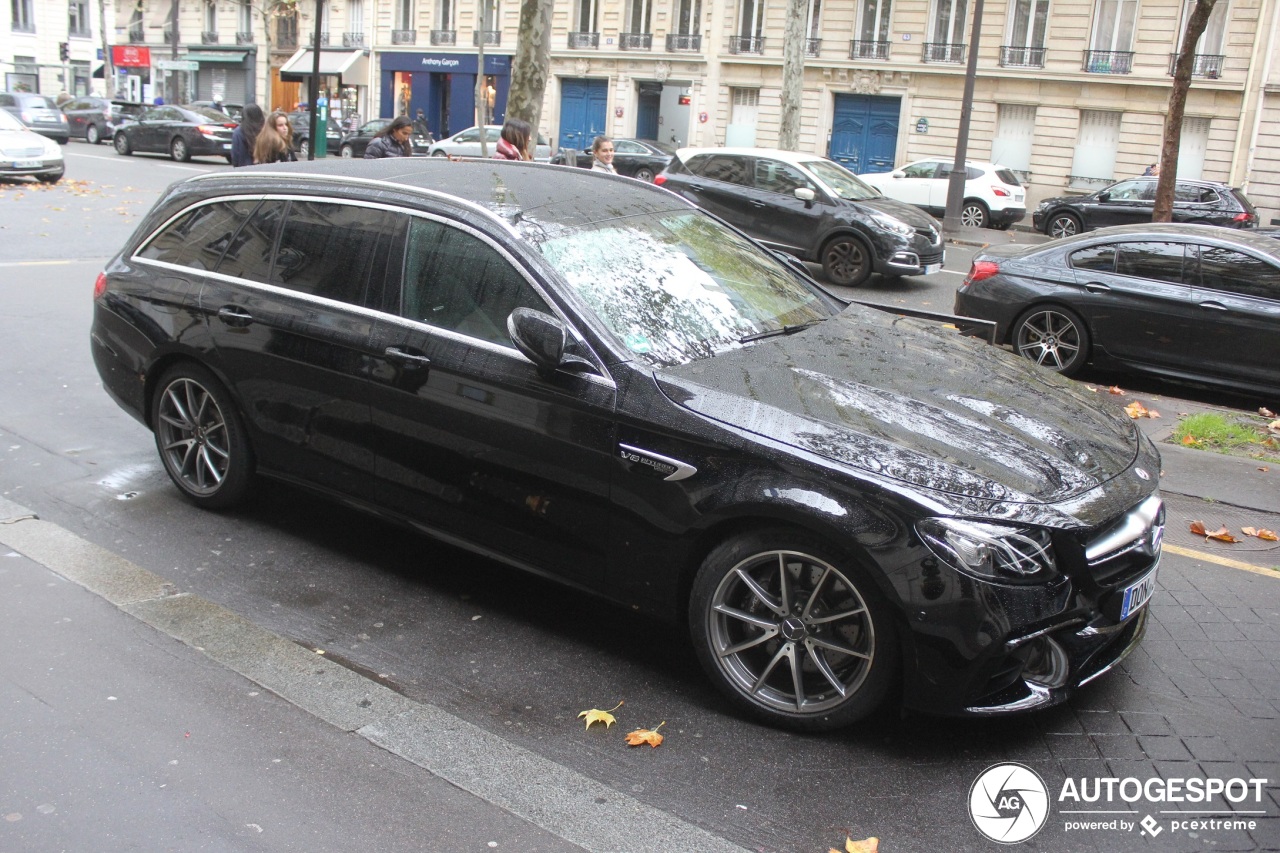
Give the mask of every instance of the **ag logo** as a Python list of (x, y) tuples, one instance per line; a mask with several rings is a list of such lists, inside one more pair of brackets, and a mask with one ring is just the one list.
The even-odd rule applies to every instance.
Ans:
[(991, 840), (1003, 844), (1016, 844), (1033, 837), (1045, 824), (1049, 811), (1049, 797), (1044, 781), (1036, 772), (1021, 764), (1013, 763), (995, 764), (978, 776), (970, 790), (969, 810), (972, 821), (979, 832)]

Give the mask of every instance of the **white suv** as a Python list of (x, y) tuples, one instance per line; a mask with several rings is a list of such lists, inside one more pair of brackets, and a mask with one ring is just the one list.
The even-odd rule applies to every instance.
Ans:
[[(1025, 191), (1015, 174), (1006, 167), (991, 163), (967, 161), (965, 195), (961, 211), (961, 222), (968, 227), (990, 227), (1003, 230), (1026, 216)], [(893, 171), (858, 175), (862, 180), (883, 192), (886, 196), (918, 206), (938, 217), (944, 216), (953, 161), (942, 159), (928, 159), (914, 162)]]

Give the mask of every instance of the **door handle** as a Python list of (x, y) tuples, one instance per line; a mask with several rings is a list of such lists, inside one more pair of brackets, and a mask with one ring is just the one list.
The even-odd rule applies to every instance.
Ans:
[(1218, 302), (1213, 301), (1199, 302), (1200, 307), (1224, 312), (1229, 310), (1226, 306)]
[(416, 369), (428, 367), (431, 363), (430, 359), (423, 355), (418, 355), (407, 352), (397, 347), (387, 347), (383, 352), (388, 361), (408, 369)]
[(236, 306), (224, 306), (218, 310), (218, 317), (227, 325), (233, 327), (246, 327), (253, 323), (253, 318), (251, 314), (245, 310)]
[(753, 207), (762, 209), (767, 207), (766, 203), (754, 200), (752, 200), (748, 203)]
[(1096, 282), (1092, 282), (1085, 285), (1086, 290), (1093, 293), (1105, 293), (1110, 292), (1111, 288), (1104, 284)]

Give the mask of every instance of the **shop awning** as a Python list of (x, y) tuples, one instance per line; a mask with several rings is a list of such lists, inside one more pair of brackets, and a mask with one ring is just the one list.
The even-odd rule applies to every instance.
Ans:
[[(320, 52), (320, 66), (319, 71), (322, 76), (336, 76), (351, 79), (366, 78), (368, 73), (367, 53), (363, 50), (322, 50)], [(280, 80), (288, 82), (302, 82), (313, 73), (314, 53), (310, 48), (301, 48), (280, 68)]]
[(242, 63), (247, 55), (247, 51), (220, 51), (216, 52), (190, 52), (180, 55), (180, 59), (204, 63)]

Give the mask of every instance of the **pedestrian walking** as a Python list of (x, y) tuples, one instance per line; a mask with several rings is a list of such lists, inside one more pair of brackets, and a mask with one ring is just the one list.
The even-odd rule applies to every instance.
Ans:
[(416, 113), (413, 123), (413, 133), (426, 139), (431, 140), (429, 125), (427, 121), (423, 110), (419, 108)]
[(612, 174), (617, 174), (616, 168), (612, 165), (615, 155), (615, 147), (612, 139), (605, 136), (599, 136), (594, 139), (592, 147), (593, 162), (591, 167), (592, 171), (600, 171)]
[(1160, 172), (1160, 162), (1155, 162), (1147, 167), (1143, 172), (1143, 176), (1159, 176)]
[(253, 165), (254, 161), (254, 148), (257, 138), (265, 123), (265, 116), (261, 107), (254, 102), (245, 107), (241, 121), (233, 131), (230, 156), (232, 166), (237, 167)]
[(292, 147), (292, 132), (287, 114), (278, 110), (271, 113), (255, 140), (253, 161), (257, 164), (296, 161), (297, 157)]
[(410, 141), (414, 124), (405, 114), (396, 117), (381, 131), (369, 143), (364, 154), (364, 159), (377, 159), (397, 157), (412, 157), (412, 149)]
[(493, 159), (514, 160), (528, 161), (533, 159), (532, 148), (532, 129), (528, 122), (518, 119), (508, 119), (503, 125)]

